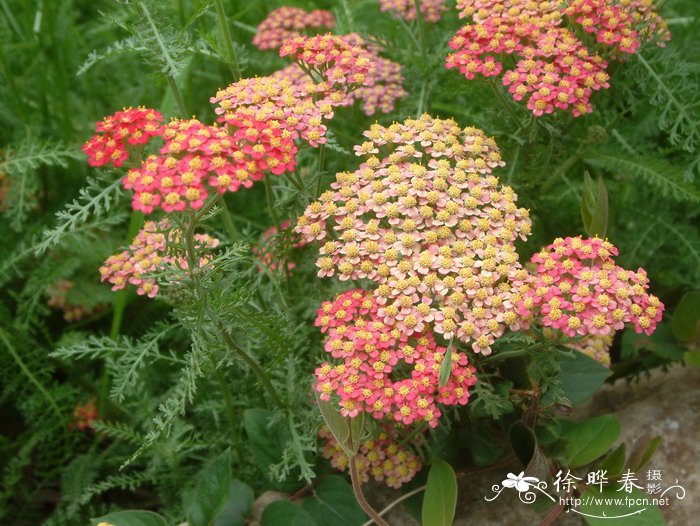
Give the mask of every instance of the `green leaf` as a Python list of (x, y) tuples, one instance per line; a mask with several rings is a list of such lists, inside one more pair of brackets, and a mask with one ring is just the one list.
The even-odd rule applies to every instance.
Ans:
[(208, 526), (221, 513), (229, 498), (229, 490), (231, 483), (231, 470), (230, 449), (226, 451), (208, 463), (198, 475), (196, 486), (189, 496), (188, 501), (187, 519), (190, 526)]
[(663, 360), (678, 361), (682, 360), (684, 351), (679, 345), (673, 334), (671, 329), (667, 323), (660, 323), (652, 335), (638, 334), (631, 330), (627, 330), (623, 333), (622, 346), (622, 354), (623, 358), (633, 357), (638, 355), (641, 350), (649, 351)]
[(365, 412), (361, 412), (355, 417), (350, 419), (350, 437), (352, 441), (352, 453), (353, 455), (357, 454), (362, 442), (362, 437), (364, 430)]
[(700, 291), (692, 291), (685, 294), (677, 306), (674, 312), (672, 326), (673, 334), (681, 341), (686, 342), (693, 339), (697, 339), (700, 334)]
[(286, 500), (278, 500), (268, 505), (263, 512), (261, 519), (261, 526), (315, 526), (318, 524), (308, 512), (301, 507)]
[(582, 503), (579, 508), (579, 512), (583, 515), (586, 522), (589, 526), (609, 526), (613, 524), (617, 526), (662, 526), (666, 524), (664, 519), (658, 507), (649, 505), (630, 505), (625, 502), (625, 496), (634, 499), (651, 498), (641, 491), (634, 488), (629, 493), (623, 490), (619, 491), (615, 484), (603, 488), (601, 493), (597, 487), (593, 486), (588, 489), (581, 495)]
[(638, 439), (634, 446), (627, 461), (626, 466), (634, 472), (638, 471), (646, 465), (653, 455), (661, 441), (661, 437), (655, 437), (651, 438), (647, 434)]
[(442, 363), (439, 372), (439, 383), (440, 387), (444, 387), (446, 385), (451, 373), (452, 369), (452, 354), (453, 340), (451, 339), (449, 343)]
[(249, 439), (249, 443), (253, 457), (260, 469), (273, 485), (274, 489), (287, 490), (294, 489), (288, 485), (278, 483), (270, 478), (270, 466), (280, 462), (287, 443), (291, 438), (289, 428), (282, 422), (276, 422), (270, 425), (274, 412), (263, 409), (255, 408), (244, 411), (244, 427)]
[(246, 517), (250, 512), (254, 497), (252, 489), (241, 481), (234, 479), (229, 486), (228, 499), (223, 509), (212, 524), (215, 526), (243, 526), (246, 522)]
[(158, 514), (150, 511), (142, 510), (126, 510), (112, 513), (98, 518), (92, 518), (91, 521), (92, 526), (102, 523), (106, 523), (115, 526), (167, 526), (165, 519)]
[(431, 464), (423, 500), (422, 517), (422, 526), (449, 526), (452, 524), (455, 512), (457, 499), (457, 483), (454, 471), (450, 465), (443, 461), (437, 458), (432, 458)]
[(581, 212), (584, 229), (589, 237), (595, 237), (604, 238), (606, 233), (608, 218), (608, 196), (606, 187), (601, 177), (596, 184), (587, 172), (585, 172), (581, 200)]
[(532, 459), (536, 448), (536, 438), (532, 430), (526, 426), (523, 422), (519, 421), (511, 425), (509, 432), (509, 438), (513, 451), (523, 466), (527, 466)]
[(363, 524), (367, 519), (366, 514), (358, 504), (351, 486), (341, 476), (331, 475), (321, 479), (315, 490), (315, 495), (303, 502), (302, 507), (317, 523), (322, 525), (331, 524), (339, 526), (354, 526)]
[(625, 464), (626, 456), (626, 445), (622, 443), (604, 458), (599, 467), (607, 472), (608, 477), (612, 478), (617, 477), (621, 474)]
[(473, 460), (477, 466), (488, 466), (497, 460), (503, 455), (505, 448), (503, 444), (496, 439), (485, 424), (481, 423), (476, 423), (465, 434), (469, 442), (469, 447)]
[(345, 448), (345, 445), (350, 435), (350, 430), (346, 418), (342, 416), (333, 403), (329, 401), (320, 400), (318, 393), (316, 393), (318, 406), (325, 422), (331, 432), (338, 443)]
[(683, 353), (683, 360), (687, 365), (700, 368), (700, 351), (688, 351)]
[(572, 350), (570, 354), (560, 354), (559, 358), (561, 370), (559, 376), (560, 386), (564, 394), (570, 401), (574, 405), (582, 402), (588, 399), (602, 386), (606, 379), (611, 374), (610, 370), (594, 359), (576, 350)]
[(562, 438), (567, 441), (563, 454), (563, 462), (567, 467), (572, 468), (583, 466), (597, 459), (607, 452), (620, 435), (621, 429), (620, 423), (616, 416), (608, 414), (586, 420), (581, 422), (561, 421), (562, 427)]

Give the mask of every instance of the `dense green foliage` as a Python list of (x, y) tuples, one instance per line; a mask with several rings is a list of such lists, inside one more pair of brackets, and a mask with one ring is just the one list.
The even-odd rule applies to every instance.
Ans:
[[(311, 391), (312, 372), (321, 360), (321, 335), (312, 323), (319, 304), (348, 287), (333, 280), (317, 280), (313, 247), (292, 251), (289, 235), (272, 238), (274, 259), (292, 258), (297, 266), (292, 273), (265, 268), (251, 250), (272, 223), (263, 185), (224, 196), (236, 228), (234, 237), (219, 206), (201, 217), (208, 232), (224, 241), (212, 265), (194, 277), (180, 273), (181, 288), (152, 299), (99, 284), (98, 266), (132, 238), (143, 219), (132, 212), (116, 171), (90, 169), (79, 147), (94, 133), (94, 122), (123, 107), (143, 105), (159, 109), (166, 117), (179, 116), (179, 101), (189, 114), (211, 123), (215, 116), (208, 98), (232, 80), (214, 3), (206, 0), (32, 2), (0, 0), (0, 176), (9, 182), (0, 210), (5, 226), (0, 232), (0, 522), (7, 524), (87, 525), (89, 519), (132, 507), (157, 511), (170, 523), (206, 524), (226, 506), (231, 525), (247, 514), (253, 497), (270, 488), (292, 493), (332, 470), (318, 454), (317, 431), (323, 420)], [(371, 0), (287, 1), (286, 5), (332, 9), (340, 33), (354, 31), (384, 41), (388, 57), (403, 65), (407, 93), (394, 113), (368, 118), (357, 107), (340, 108), (331, 123), (321, 183), (328, 187), (336, 172), (357, 167), (352, 148), (372, 122), (390, 123), (426, 112), (477, 127), (496, 139), (507, 165), (497, 175), (518, 192), (519, 204), (532, 210), (533, 234), (519, 249), (523, 260), (558, 236), (586, 234), (580, 205), (586, 179), (603, 181), (608, 200), (606, 236), (620, 249), (619, 265), (648, 270), (653, 291), (668, 306), (665, 320), (653, 337), (641, 337), (628, 330), (616, 336), (611, 372), (584, 356), (574, 355), (558, 340), (525, 354), (540, 335), (510, 334), (495, 344), (499, 351), (479, 365), (480, 375), (468, 406), (446, 412), (447, 425), (429, 433), (421, 453), (442, 458), (459, 467), (493, 464), (513, 449), (526, 466), (545, 451), (562, 466), (579, 467), (603, 457), (617, 437), (588, 446), (585, 434), (560, 423), (558, 409), (589, 398), (605, 380), (634, 377), (681, 360), (697, 364), (693, 329), (698, 312), (688, 299), (676, 322), (673, 315), (685, 294), (700, 287), (700, 117), (696, 89), (700, 82), (700, 8), (694, 0), (669, 0), (661, 9), (674, 37), (664, 49), (648, 44), (614, 70), (610, 89), (594, 96), (594, 113), (577, 119), (562, 113), (537, 118), (510, 99), (499, 100), (486, 82), (470, 81), (443, 67), (447, 41), (461, 24), (452, 8), (438, 24), (425, 26), (426, 54), (416, 45), (415, 28), (381, 12)], [(287, 64), (274, 53), (258, 51), (249, 44), (256, 26), (279, 2), (228, 0), (224, 3), (243, 76), (267, 75)], [(354, 501), (337, 503), (352, 492), (346, 479), (331, 474), (319, 480), (313, 502), (274, 504), (267, 515), (321, 523), (328, 507), (342, 504), (353, 525), (365, 517)], [(70, 302), (96, 309), (91, 316), (73, 324), (47, 305), (47, 287), (71, 279)], [(307, 204), (305, 195), (283, 178), (274, 179), (278, 217), (296, 218)], [(74, 408), (94, 399), (101, 418), (88, 433), (71, 428)], [(297, 161), (305, 184), (314, 189), (320, 162), (316, 150), (302, 150)], [(265, 385), (244, 356), (252, 357), (272, 386)], [(177, 101), (168, 82), (176, 82), (184, 100)], [(152, 516), (134, 524), (161, 524)]]

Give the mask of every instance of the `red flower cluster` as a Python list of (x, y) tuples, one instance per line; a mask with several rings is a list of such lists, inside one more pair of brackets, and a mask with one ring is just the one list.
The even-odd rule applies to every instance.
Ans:
[(253, 44), (262, 50), (279, 49), (285, 41), (300, 36), (303, 30), (308, 29), (333, 28), (335, 24), (334, 16), (330, 11), (320, 10), (306, 11), (302, 8), (283, 6), (272, 11), (260, 24), (257, 28), (257, 32), (253, 39)]
[[(362, 442), (355, 458), (359, 475), (363, 482), (368, 482), (370, 475), (378, 482), (385, 482), (389, 487), (398, 488), (413, 479), (416, 473), (422, 469), (421, 459), (399, 443), (398, 431), (395, 427), (383, 425), (382, 430), (376, 438), (370, 438)], [(349, 461), (348, 456), (327, 428), (322, 428), (319, 432), (319, 437), (325, 441), (322, 451), (322, 455), (329, 460), (334, 468), (344, 471), (348, 469)]]
[(76, 405), (73, 411), (73, 421), (68, 426), (68, 430), (74, 430), (85, 431), (92, 428), (92, 422), (99, 419), (99, 413), (94, 399), (92, 399), (83, 405)]
[[(526, 99), (528, 108), (537, 116), (557, 110), (570, 110), (575, 117), (592, 111), (590, 99), (594, 91), (609, 87), (606, 70), (608, 63), (595, 52), (591, 52), (572, 31), (561, 26), (567, 17), (587, 32), (595, 34), (598, 42), (613, 49), (613, 53), (635, 53), (643, 36), (635, 29), (640, 20), (653, 24), (657, 35), (668, 36), (661, 19), (639, 0), (627, 0), (614, 5), (610, 0), (576, 0), (567, 3), (551, 0), (536, 2), (525, 0), (508, 0), (503, 2), (492, 0), (461, 0), (457, 6), (463, 16), (471, 16), (474, 22), (460, 29), (450, 42), (450, 46), (455, 52), (446, 57), (446, 68), (457, 68), (468, 80), (480, 75), (487, 77), (503, 75), (502, 80), (517, 101)], [(515, 59), (515, 68), (503, 72), (503, 57), (510, 55)]]
[(379, 307), (370, 291), (356, 289), (341, 294), (332, 302), (324, 302), (318, 312), (316, 323), (327, 336), (324, 346), (325, 350), (341, 363), (336, 365), (326, 362), (316, 369), (316, 388), (323, 400), (329, 400), (332, 393), (340, 397), (341, 415), (353, 417), (363, 410), (378, 420), (387, 417), (407, 425), (423, 421), (435, 428), (441, 413), (437, 405), (466, 405), (469, 396), (468, 388), (476, 382), (475, 369), (469, 364), (465, 353), (452, 352), (451, 374), (445, 386), (439, 386), (439, 374), (446, 351), (445, 347), (438, 346), (431, 331), (415, 332), (407, 329), (401, 330), (382, 321), (378, 313)]
[(94, 135), (83, 147), (83, 151), (88, 157), (88, 161), (91, 166), (101, 166), (107, 164), (112, 164), (116, 167), (120, 167), (129, 157), (129, 147), (147, 144), (151, 138), (161, 134), (162, 114), (155, 110), (141, 107), (137, 108), (127, 108), (103, 119), (96, 124), (96, 130), (98, 134)]
[(73, 281), (62, 279), (48, 286), (46, 290), (49, 297), (47, 301), (48, 306), (62, 311), (64, 320), (71, 322), (79, 321), (104, 309), (106, 305), (100, 304), (94, 304), (90, 306), (79, 304), (71, 300), (69, 293), (76, 286)]
[(579, 237), (559, 239), (532, 257), (532, 262), (537, 265), (537, 272), (528, 282), (521, 286), (522, 300), (518, 302), (517, 309), (523, 317), (529, 312), (537, 318), (541, 319), (544, 326), (560, 330), (568, 336), (607, 335), (623, 328), (626, 323), (632, 323), (638, 333), (651, 334), (662, 317), (664, 306), (656, 296), (648, 294), (648, 280), (646, 272), (640, 268), (635, 272), (626, 270), (616, 265), (612, 257), (619, 253), (612, 244), (599, 238), (583, 239)]

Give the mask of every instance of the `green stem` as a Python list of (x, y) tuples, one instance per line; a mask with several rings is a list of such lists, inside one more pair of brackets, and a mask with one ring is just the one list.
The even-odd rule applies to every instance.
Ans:
[(264, 180), (266, 195), (267, 203), (274, 223), (277, 228), (280, 224), (279, 218), (275, 209), (274, 196), (270, 180), (270, 175), (269, 173), (265, 175)]
[(241, 73), (227, 22), (222, 0), (215, 0), (215, 4), (220, 26), (222, 31), (227, 55), (227, 59), (234, 81), (238, 81), (241, 77)]
[(491, 89), (501, 102), (502, 106), (506, 109), (513, 120), (518, 126), (518, 127), (522, 127), (522, 123), (513, 109), (509, 103), (505, 98), (492, 79), (488, 79), (487, 83)]
[(166, 78), (175, 98), (181, 118), (185, 119), (188, 118), (188, 115), (186, 107), (180, 91), (174, 78), (170, 74), (166, 74)]
[(0, 328), (0, 339), (3, 341), (9, 352), (21, 370), (29, 380), (32, 384), (33, 383), (46, 399), (48, 403), (61, 421), (63, 419), (63, 415), (56, 402), (52, 396), (33, 374), (22, 360), (11, 343), (6, 332)]
[(317, 185), (316, 192), (316, 198), (317, 200), (320, 194), (322, 175), (324, 170), (325, 162), (325, 143), (319, 145), (318, 173)]
[(222, 200), (223, 222), (231, 241), (240, 240), (242, 239), (242, 237), (236, 228), (226, 202), (224, 198)]
[[(371, 506), (367, 501), (362, 491), (361, 482), (358, 471), (356, 455), (349, 456), (350, 472), (352, 485), (355, 496), (359, 504), (371, 519), (379, 526), (390, 526)], [(349, 443), (350, 449), (353, 450), (352, 437), (349, 437)]]
[(427, 58), (427, 53), (425, 37), (425, 32), (423, 16), (421, 6), (421, 0), (414, 0), (414, 3), (416, 11), (416, 23), (417, 21), (419, 39), (422, 62), (423, 62), (423, 67), (427, 66), (428, 61)]
[(219, 384), (224, 402), (227, 417), (231, 430), (231, 441), (233, 444), (237, 432), (236, 421), (232, 398), (223, 374), (219, 369), (214, 359), (210, 355), (210, 359), (213, 370)]

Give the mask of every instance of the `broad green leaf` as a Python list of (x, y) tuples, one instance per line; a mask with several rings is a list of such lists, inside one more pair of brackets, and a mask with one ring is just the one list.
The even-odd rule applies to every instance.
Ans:
[(610, 478), (616, 478), (621, 474), (625, 464), (626, 456), (626, 447), (624, 443), (622, 443), (605, 457), (602, 461), (599, 467), (607, 472), (607, 476)]
[(593, 418), (580, 422), (562, 421), (562, 438), (567, 441), (563, 454), (563, 462), (567, 467), (572, 468), (583, 466), (599, 458), (607, 452), (620, 435), (621, 429), (620, 423), (616, 416), (609, 414)]
[(604, 238), (606, 233), (608, 217), (608, 198), (606, 186), (600, 177), (596, 184), (587, 172), (585, 172), (581, 200), (581, 213), (584, 229), (590, 238), (596, 236), (600, 238)]
[(647, 434), (638, 439), (630, 454), (625, 466), (635, 472), (636, 472), (645, 466), (653, 455), (661, 441), (661, 437), (655, 437), (651, 438)]
[(362, 436), (364, 431), (364, 427), (365, 413), (361, 412), (355, 417), (350, 419), (349, 430), (350, 428), (350, 437), (352, 441), (352, 453), (353, 455), (357, 454), (362, 442)]
[(254, 497), (252, 489), (241, 481), (234, 479), (229, 486), (228, 499), (221, 512), (214, 521), (213, 526), (243, 526), (246, 522), (246, 516), (250, 513)]
[(351, 486), (341, 476), (331, 475), (321, 479), (315, 490), (315, 495), (302, 503), (302, 507), (319, 525), (350, 526), (361, 525), (367, 520), (367, 516), (357, 502)]
[(570, 354), (560, 354), (559, 361), (561, 370), (559, 374), (560, 385), (564, 394), (570, 401), (574, 405), (582, 402), (588, 399), (602, 386), (606, 379), (611, 374), (610, 370), (594, 359), (576, 350), (572, 350)]
[(641, 491), (633, 488), (629, 493), (615, 485), (604, 486), (602, 493), (597, 487), (591, 487), (581, 494), (582, 503), (577, 511), (583, 515), (586, 522), (589, 526), (662, 526), (666, 524), (664, 519), (658, 507), (650, 505), (631, 505), (624, 501), (626, 497), (633, 499), (652, 498)]
[(661, 322), (652, 335), (638, 334), (631, 330), (627, 330), (623, 333), (622, 346), (622, 357), (627, 358), (637, 356), (641, 350), (649, 351), (660, 358), (664, 360), (678, 361), (682, 360), (684, 350), (679, 345), (673, 334), (669, 324)]
[(498, 441), (493, 435), (485, 424), (481, 423), (477, 423), (470, 427), (467, 433), (465, 433), (466, 437), (469, 442), (469, 446), (470, 452), (474, 461), (477, 466), (488, 466), (500, 458), (503, 454), (505, 450), (504, 444)]
[(301, 507), (286, 500), (278, 500), (268, 505), (263, 512), (261, 519), (261, 526), (317, 526), (318, 524), (308, 512)]
[(278, 421), (270, 425), (274, 413), (268, 410), (257, 408), (245, 410), (243, 419), (244, 425), (249, 441), (249, 445), (253, 458), (262, 472), (268, 479), (271, 488), (283, 491), (291, 491), (299, 486), (294, 474), (290, 475), (284, 483), (270, 478), (270, 466), (279, 463), (282, 459), (282, 455), (288, 442), (291, 438), (289, 429), (284, 422)]
[(319, 409), (326, 424), (336, 440), (339, 444), (344, 445), (347, 441), (350, 434), (350, 430), (346, 418), (341, 415), (332, 402), (321, 400), (317, 392), (316, 395)]
[(142, 510), (127, 510), (112, 513), (98, 518), (92, 518), (91, 521), (92, 526), (96, 526), (101, 523), (105, 523), (114, 526), (167, 526), (165, 519), (158, 514), (150, 511)]
[(443, 461), (437, 458), (432, 458), (431, 465), (423, 499), (422, 516), (422, 526), (448, 526), (452, 525), (456, 507), (457, 497), (457, 483), (454, 471), (450, 465)]
[(528, 465), (532, 459), (536, 448), (536, 438), (532, 430), (526, 426), (521, 421), (517, 421), (511, 426), (509, 432), (509, 438), (513, 451), (518, 458), (522, 465), (524, 467)]
[(442, 363), (440, 367), (439, 374), (439, 384), (442, 388), (446, 385), (452, 371), (452, 354), (453, 340), (451, 339), (449, 343)]
[(221, 513), (229, 498), (229, 491), (231, 480), (230, 451), (226, 451), (208, 463), (198, 475), (196, 485), (188, 497), (187, 519), (190, 526), (208, 526)]
[(686, 364), (690, 366), (700, 368), (700, 351), (686, 351), (683, 355), (683, 359)]
[(672, 327), (674, 335), (681, 341), (686, 342), (698, 337), (700, 334), (700, 291), (692, 291), (685, 294), (677, 306), (674, 312), (673, 317)]

